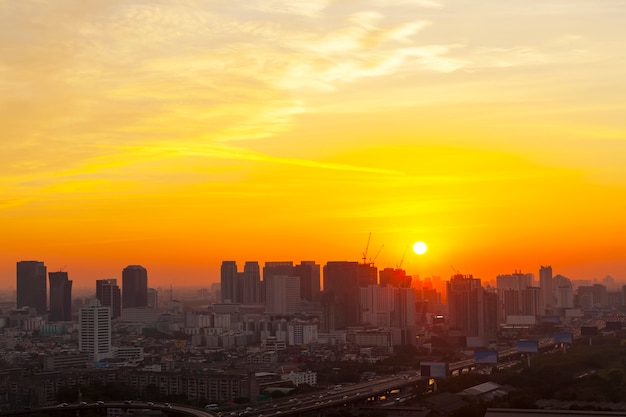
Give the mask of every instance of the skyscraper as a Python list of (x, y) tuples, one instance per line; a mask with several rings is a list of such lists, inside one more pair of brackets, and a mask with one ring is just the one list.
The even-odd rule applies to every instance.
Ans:
[(357, 262), (343, 261), (330, 261), (323, 267), (323, 313), (325, 322), (324, 327), (324, 331), (342, 330), (349, 326), (359, 325), (360, 318), (359, 295), (359, 265)]
[(114, 319), (120, 317), (121, 313), (121, 292), (116, 279), (103, 279), (101, 280), (96, 280), (96, 297), (100, 302), (102, 306), (106, 306), (111, 308), (111, 317)]
[(466, 276), (458, 274), (452, 277), (447, 285), (447, 296), (449, 316), (449, 323), (451, 328), (461, 331), (465, 336), (485, 336), (485, 330), (484, 290), (482, 288), (480, 279), (474, 278), (470, 275)]
[(122, 308), (144, 307), (148, 307), (147, 292), (148, 285), (147, 282), (147, 270), (143, 267), (139, 265), (131, 265), (124, 268), (122, 275)]
[(320, 301), (320, 265), (315, 263), (314, 261), (300, 261), (302, 262), (294, 267), (294, 275), (300, 277), (301, 287), (301, 296), (302, 300), (313, 301)]
[(266, 297), (266, 313), (271, 314), (293, 314), (299, 311), (300, 305), (300, 277), (281, 275), (270, 275), (264, 279), (265, 283)]
[(112, 356), (111, 335), (111, 318), (110, 307), (102, 306), (97, 299), (91, 299), (87, 307), (84, 307), (79, 310), (79, 351), (88, 353), (90, 360), (97, 362), (101, 360)]
[(553, 296), (552, 273), (552, 266), (541, 266), (539, 271), (540, 287), (540, 295), (541, 293), (540, 301), (541, 303), (540, 308), (540, 312), (542, 315), (546, 314), (550, 314), (553, 306)]
[(257, 304), (261, 304), (265, 298), (261, 291), (261, 282), (260, 267), (257, 261), (249, 261), (244, 264), (244, 270), (242, 273), (238, 273), (241, 290), (241, 303), (246, 305)]
[(17, 294), (17, 307), (21, 308), (26, 306), (35, 308), (39, 314), (44, 314), (47, 310), (47, 302), (46, 267), (43, 262), (35, 261), (21, 261), (17, 263), (17, 278), (16, 282)]
[(48, 273), (50, 285), (50, 305), (49, 321), (53, 322), (58, 321), (71, 321), (72, 319), (71, 309), (72, 303), (71, 297), (72, 291), (72, 281), (68, 279), (68, 273), (63, 271), (62, 271)]
[(237, 302), (238, 284), (238, 276), (237, 265), (235, 261), (223, 261), (221, 265), (220, 281), (221, 283), (221, 301), (224, 303), (229, 302), (233, 303)]

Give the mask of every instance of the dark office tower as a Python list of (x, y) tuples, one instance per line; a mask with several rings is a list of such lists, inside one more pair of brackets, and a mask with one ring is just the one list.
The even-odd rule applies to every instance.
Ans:
[(124, 268), (122, 275), (122, 308), (147, 307), (148, 303), (147, 291), (148, 287), (147, 280), (147, 270), (143, 267), (139, 265), (131, 265)]
[(237, 265), (235, 261), (223, 261), (221, 265), (221, 274), (220, 278), (221, 286), (221, 300), (224, 304), (228, 302), (233, 303), (237, 302), (238, 286), (238, 278)]
[(104, 279), (100, 280), (96, 280), (96, 297), (100, 302), (102, 306), (111, 307), (111, 318), (118, 318), (121, 314), (121, 292), (116, 279)]
[(43, 262), (35, 261), (21, 261), (17, 263), (17, 280), (16, 284), (17, 292), (17, 307), (19, 308), (27, 306), (35, 308), (39, 314), (44, 314), (47, 310), (47, 302), (46, 267)]
[(380, 282), (380, 286), (390, 286), (398, 288), (410, 288), (412, 280), (412, 276), (407, 276), (406, 271), (400, 269), (388, 268), (379, 271)]
[(239, 274), (239, 279), (241, 290), (241, 303), (246, 305), (261, 304), (262, 297), (261, 296), (261, 282), (260, 267), (257, 261), (249, 261), (244, 264), (244, 271)]
[(309, 301), (320, 301), (320, 266), (313, 261), (300, 261), (302, 262), (294, 267), (294, 275), (300, 277), (301, 299)]
[(370, 285), (378, 285), (378, 272), (376, 267), (371, 264), (366, 263), (364, 264), (358, 264), (358, 287), (366, 287)]
[(294, 276), (294, 269), (293, 262), (289, 261), (282, 261), (280, 262), (266, 262), (263, 268), (263, 280), (270, 276)]
[(72, 303), (71, 297), (72, 289), (72, 281), (68, 279), (68, 272), (58, 271), (60, 272), (51, 272), (48, 274), (50, 283), (50, 305), (49, 320), (51, 322), (64, 321), (71, 321), (72, 319), (71, 309)]
[(349, 326), (355, 326), (359, 324), (360, 312), (358, 301), (359, 291), (359, 266), (358, 262), (340, 261), (327, 262), (323, 269), (324, 296), (323, 305), (323, 309), (328, 312), (323, 314), (332, 322), (327, 323), (328, 330), (342, 330)]
[(497, 338), (499, 326), (498, 318), (499, 298), (496, 292), (484, 291), (484, 312), (483, 316), (484, 326), (484, 334), (480, 335), (485, 339), (485, 341)]
[(485, 321), (484, 289), (482, 288), (480, 279), (473, 278), (471, 275), (466, 276), (458, 274), (453, 276), (447, 285), (447, 296), (450, 328), (461, 331), (463, 335), (475, 337), (480, 336), (486, 336)]

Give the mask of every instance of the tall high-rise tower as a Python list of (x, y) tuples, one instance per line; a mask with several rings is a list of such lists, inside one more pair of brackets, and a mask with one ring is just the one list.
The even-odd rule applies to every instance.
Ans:
[(352, 326), (359, 325), (360, 319), (359, 294), (359, 264), (356, 262), (344, 261), (331, 261), (326, 264), (323, 269), (323, 302), (324, 328), (328, 331), (345, 329), (348, 326)]
[(254, 261), (249, 261), (244, 264), (244, 272), (239, 273), (241, 292), (241, 303), (246, 305), (255, 304), (261, 304), (264, 299), (264, 296), (261, 292), (261, 279), (259, 262)]
[(481, 285), (480, 279), (474, 278), (470, 275), (466, 276), (458, 274), (452, 277), (447, 285), (447, 296), (450, 327), (459, 330), (466, 336), (485, 336), (485, 326), (484, 291)]
[(552, 266), (541, 266), (539, 273), (540, 295), (540, 314), (549, 314), (551, 310), (554, 305), (553, 298), (553, 287)]
[(87, 307), (84, 307), (79, 310), (79, 350), (88, 353), (90, 360), (97, 362), (103, 359), (112, 357), (111, 334), (111, 318), (110, 307), (102, 306), (97, 299), (92, 299)]
[(71, 307), (72, 281), (68, 279), (68, 273), (63, 271), (62, 271), (48, 273), (50, 285), (50, 305), (49, 321), (53, 322), (58, 321), (72, 321)]
[(234, 303), (237, 302), (238, 284), (238, 276), (237, 265), (235, 261), (223, 261), (221, 265), (221, 272), (220, 276), (221, 288), (221, 301)]
[(266, 298), (266, 313), (271, 314), (293, 314), (299, 311), (300, 303), (300, 277), (281, 275), (270, 275), (264, 279), (265, 283)]
[(301, 299), (309, 301), (320, 301), (320, 265), (315, 263), (314, 261), (300, 261), (302, 262), (294, 267), (294, 275), (300, 277), (301, 287)]
[(148, 287), (147, 280), (147, 270), (143, 267), (139, 265), (131, 265), (124, 268), (122, 275), (122, 308), (144, 307), (148, 307), (147, 292)]
[(46, 267), (43, 262), (35, 261), (21, 261), (17, 263), (17, 279), (16, 283), (17, 293), (17, 307), (19, 308), (27, 306), (35, 308), (39, 314), (44, 314), (47, 310), (47, 302)]
[(111, 317), (114, 319), (120, 317), (121, 313), (121, 292), (116, 279), (102, 279), (100, 280), (96, 280), (96, 297), (100, 302), (102, 306), (106, 306), (111, 308)]

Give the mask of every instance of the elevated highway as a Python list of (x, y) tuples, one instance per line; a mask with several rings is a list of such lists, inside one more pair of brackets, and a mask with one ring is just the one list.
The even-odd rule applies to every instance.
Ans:
[(166, 403), (138, 402), (114, 401), (104, 402), (100, 401), (96, 403), (72, 403), (70, 404), (64, 403), (54, 406), (17, 410), (1, 411), (0, 416), (19, 416), (40, 415), (43, 413), (58, 417), (69, 416), (93, 415), (94, 410), (101, 410), (103, 416), (107, 414), (107, 409), (134, 410), (159, 410), (163, 412), (163, 415), (199, 417), (219, 417), (216, 412), (196, 408), (188, 406)]

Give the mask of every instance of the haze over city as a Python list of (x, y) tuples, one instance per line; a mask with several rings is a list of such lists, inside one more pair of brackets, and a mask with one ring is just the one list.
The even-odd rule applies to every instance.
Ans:
[[(540, 265), (551, 265), (555, 273), (574, 279), (626, 281), (626, 167), (624, 50), (626, 6), (622, 1), (457, 1), (417, 0), (205, 2), (207, 1), (0, 1), (0, 122), (2, 126), (0, 177), (0, 288), (14, 287), (18, 260), (44, 261), (50, 271), (67, 270), (76, 287), (91, 287), (96, 279), (119, 278), (124, 267), (139, 264), (148, 269), (150, 286), (205, 285), (218, 281), (221, 262), (313, 260), (322, 265), (333, 260), (361, 261), (365, 249), (379, 268), (402, 266), (409, 274), (447, 278), (457, 271), (489, 281), (516, 270), (537, 275)], [(410, 249), (417, 240), (427, 243), (428, 251), (419, 256)]]

